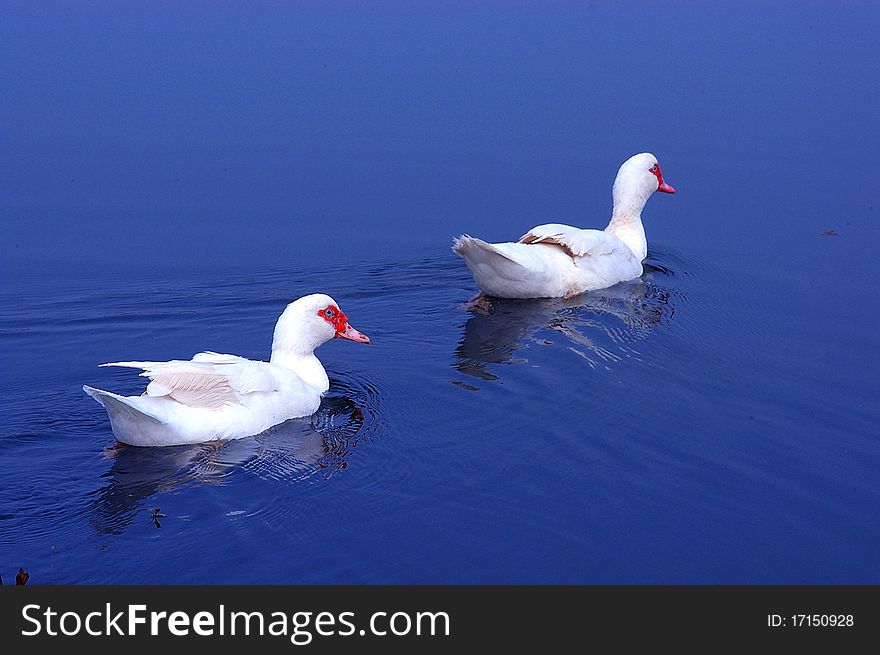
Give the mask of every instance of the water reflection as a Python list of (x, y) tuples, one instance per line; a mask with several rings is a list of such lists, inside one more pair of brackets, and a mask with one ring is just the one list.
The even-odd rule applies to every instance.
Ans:
[(327, 477), (345, 468), (352, 451), (361, 437), (368, 411), (364, 405), (344, 395), (326, 396), (317, 413), (310, 418), (290, 420), (251, 438), (223, 442), (219, 441), (193, 445), (156, 448), (140, 448), (116, 444), (106, 449), (105, 456), (113, 461), (110, 469), (101, 476), (107, 483), (95, 491), (89, 507), (91, 523), (97, 532), (107, 534), (121, 534), (133, 521), (142, 520), (145, 526), (151, 522), (153, 507), (146, 504), (148, 498), (189, 483), (222, 484), (230, 477), (242, 471), (268, 479), (297, 481), (317, 475)]
[(525, 362), (516, 354), (533, 345), (545, 346), (561, 343), (583, 358), (591, 368), (597, 368), (630, 357), (638, 357), (637, 344), (665, 320), (669, 320), (675, 313), (674, 293), (660, 283), (671, 272), (663, 267), (646, 265), (642, 278), (568, 299), (549, 299), (517, 300), (480, 297), (466, 306), (470, 317), (464, 327), (464, 333), (454, 352), (454, 368), (464, 374), (484, 380), (497, 380), (500, 373), (496, 365)]

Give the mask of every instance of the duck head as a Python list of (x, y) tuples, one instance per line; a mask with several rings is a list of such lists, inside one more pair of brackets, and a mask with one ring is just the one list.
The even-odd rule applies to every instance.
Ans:
[(650, 153), (641, 153), (631, 157), (620, 166), (613, 187), (614, 216), (623, 217), (638, 217), (650, 196), (656, 191), (673, 194), (675, 190), (672, 186), (665, 182), (656, 157)]
[(316, 348), (334, 338), (345, 339), (362, 343), (370, 343), (370, 339), (349, 324), (348, 319), (335, 300), (325, 294), (311, 294), (300, 298), (290, 303), (278, 319), (275, 328), (272, 349), (272, 360), (276, 360), (276, 355), (305, 357), (311, 355)]

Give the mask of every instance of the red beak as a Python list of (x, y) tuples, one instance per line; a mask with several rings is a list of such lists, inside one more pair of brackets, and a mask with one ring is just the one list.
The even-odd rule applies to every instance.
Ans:
[(657, 191), (666, 193), (675, 194), (675, 188), (665, 182), (661, 182), (658, 187)]
[(370, 338), (352, 327), (346, 322), (343, 329), (341, 331), (337, 331), (335, 337), (350, 340), (357, 342), (369, 344), (370, 342)]

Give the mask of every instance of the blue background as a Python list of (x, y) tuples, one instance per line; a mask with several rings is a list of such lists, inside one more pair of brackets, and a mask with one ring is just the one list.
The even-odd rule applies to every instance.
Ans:
[[(609, 582), (880, 582), (877, 369), (877, 182), (880, 172), (878, 9), (871, 3), (478, 3), (137, 3), (3, 3), (0, 15), (0, 356), (0, 576), (25, 566), (35, 582)], [(143, 383), (131, 372), (95, 368), (100, 361), (185, 358), (203, 348), (267, 358), (273, 322), (287, 301), (318, 289), (334, 296), (373, 345), (331, 343), (319, 352), (335, 384), (319, 415), (243, 443), (152, 452), (115, 448), (104, 411), (80, 392), (81, 383), (137, 394)], [(656, 154), (677, 195), (651, 198), (644, 215), (650, 251), (645, 279), (567, 302), (495, 303), (487, 316), (465, 308), (476, 287), (448, 245), (460, 231), (497, 241), (514, 239), (533, 225), (551, 221), (602, 228), (610, 214), (610, 187), (620, 162), (646, 149)], [(153, 507), (162, 507), (162, 529), (148, 521)]]

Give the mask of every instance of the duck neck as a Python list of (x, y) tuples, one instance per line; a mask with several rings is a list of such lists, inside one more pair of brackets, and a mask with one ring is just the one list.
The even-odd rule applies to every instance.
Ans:
[(647, 239), (641, 219), (640, 213), (634, 214), (619, 214), (615, 212), (612, 217), (605, 231), (612, 234), (624, 242), (640, 261), (644, 259), (647, 255)]
[(647, 255), (647, 241), (641, 218), (641, 214), (653, 190), (641, 185), (635, 184), (625, 176), (621, 177), (619, 173), (612, 190), (613, 206), (612, 217), (605, 231), (611, 233), (625, 243), (641, 262)]
[(329, 380), (325, 370), (320, 362), (313, 352), (305, 354), (287, 350), (273, 348), (270, 359), (271, 363), (290, 369), (299, 376), (302, 380), (322, 393), (326, 392), (329, 388)]
[(328, 339), (316, 330), (305, 329), (306, 317), (296, 303), (291, 303), (280, 316), (274, 329), (270, 362), (288, 368), (298, 375), (302, 380), (322, 393), (329, 389), (329, 382), (326, 372), (318, 359), (314, 354), (315, 349)]

